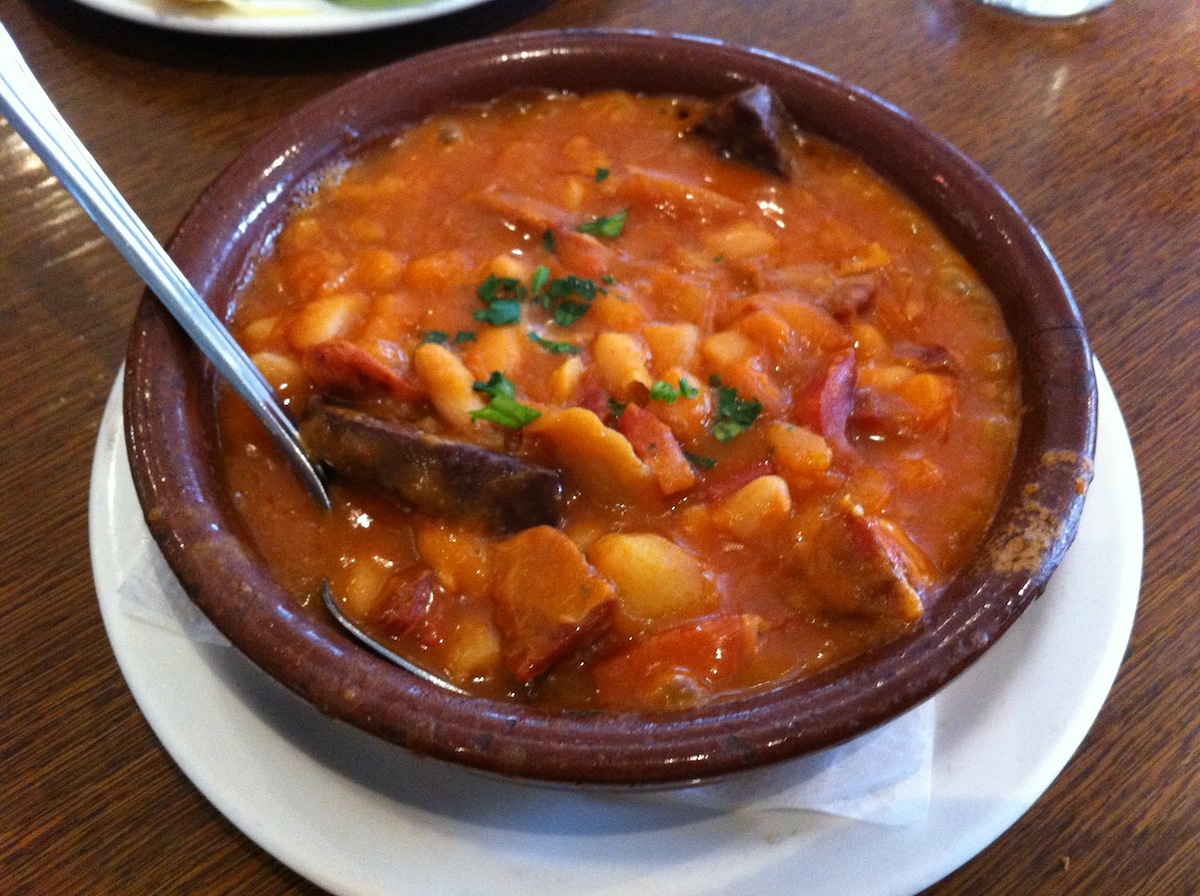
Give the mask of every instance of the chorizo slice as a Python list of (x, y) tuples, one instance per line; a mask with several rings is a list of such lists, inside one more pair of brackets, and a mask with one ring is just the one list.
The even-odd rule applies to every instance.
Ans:
[(759, 648), (763, 619), (752, 614), (717, 614), (654, 633), (633, 643), (623, 651), (603, 658), (594, 666), (593, 675), (599, 696), (605, 703), (623, 708), (685, 709), (703, 702), (730, 685), (753, 659)]
[(557, 529), (541, 526), (525, 530), (495, 547), (494, 616), (510, 671), (521, 683), (530, 683), (560, 661), (594, 644), (609, 629), (618, 603), (612, 583), (597, 573), (570, 538)]
[(929, 590), (933, 572), (932, 563), (901, 529), (882, 517), (869, 515), (847, 498), (843, 498), (835, 511), (809, 539), (797, 544), (796, 555), (802, 576), (827, 609), (847, 616), (893, 620), (901, 624), (912, 623), (923, 615), (923, 593)]
[(618, 422), (618, 429), (630, 442), (635, 454), (650, 468), (663, 494), (670, 495), (689, 489), (697, 483), (698, 477), (692, 465), (688, 460), (678, 439), (668, 425), (652, 413), (635, 404), (628, 404)]
[(378, 398), (392, 398), (402, 401), (416, 401), (424, 397), (420, 386), (411, 379), (388, 365), (365, 349), (347, 340), (329, 340), (307, 347), (302, 354), (302, 367), (318, 392), (352, 401), (360, 401)]

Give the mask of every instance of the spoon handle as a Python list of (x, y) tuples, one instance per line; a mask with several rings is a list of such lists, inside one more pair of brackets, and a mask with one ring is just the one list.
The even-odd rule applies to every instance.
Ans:
[(329, 508), (328, 494), (319, 469), (302, 447), (296, 427), (279, 402), (271, 386), (110, 181), (56, 109), (25, 62), (5, 28), (0, 23), (0, 106), (14, 130), (24, 139), (136, 271), (184, 330), (255, 414), (285, 454), (314, 498), (324, 507)]

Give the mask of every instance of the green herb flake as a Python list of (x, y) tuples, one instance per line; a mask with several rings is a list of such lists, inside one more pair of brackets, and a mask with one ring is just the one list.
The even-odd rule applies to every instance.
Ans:
[(624, 413), (627, 406), (627, 403), (620, 402), (613, 398), (608, 398), (608, 405), (615, 418), (619, 421)]
[(597, 291), (596, 284), (591, 280), (573, 275), (569, 275), (563, 278), (559, 278), (549, 281), (547, 288), (547, 295), (552, 299), (557, 300), (566, 298), (572, 295), (577, 296), (587, 301), (593, 300)]
[(477, 337), (475, 331), (460, 330), (455, 335), (452, 341), (456, 344), (475, 341)]
[(662, 380), (658, 380), (653, 383), (650, 389), (649, 394), (650, 399), (670, 403), (674, 403), (680, 396), (679, 390)]
[(487, 381), (474, 381), (472, 390), (486, 394), (490, 397), (505, 396), (513, 399), (516, 394), (515, 384), (499, 371), (493, 371)]
[(540, 304), (552, 313), (554, 321), (561, 326), (568, 326), (576, 321), (588, 311), (597, 291), (596, 284), (591, 280), (572, 275), (561, 278), (549, 279), (545, 284), (545, 292), (537, 297)]
[(681, 378), (677, 388), (662, 380), (655, 381), (650, 388), (649, 395), (651, 399), (673, 404), (681, 397), (692, 399), (699, 395), (699, 389), (688, 382), (686, 378)]
[(706, 470), (710, 470), (715, 466), (717, 462), (716, 458), (697, 454), (684, 450), (684, 455), (691, 463), (700, 468)]
[(542, 415), (540, 411), (522, 404), (514, 399), (504, 395), (496, 395), (485, 407), (469, 412), (472, 420), (486, 420), (511, 429), (518, 429), (534, 421)]
[(525, 405), (515, 399), (516, 389), (512, 381), (498, 371), (494, 371), (487, 381), (476, 381), (473, 385), (474, 390), (488, 395), (490, 400), (486, 407), (470, 412), (472, 420), (486, 420), (508, 428), (518, 429), (541, 417), (541, 412)]
[(595, 236), (613, 238), (620, 236), (626, 224), (629, 209), (625, 209), (608, 216), (595, 218), (578, 226), (576, 231)]
[(520, 319), (520, 301), (513, 299), (495, 299), (486, 308), (475, 311), (473, 315), (475, 320), (499, 326), (517, 323)]
[(546, 287), (550, 279), (550, 271), (548, 267), (544, 265), (540, 265), (535, 270), (531, 278), (530, 289), (531, 294), (535, 297), (541, 294)]
[(543, 246), (550, 254), (555, 254), (557, 249), (556, 237), (552, 229), (548, 229), (542, 233), (541, 241)]
[(418, 338), (418, 344), (432, 343), (445, 345), (450, 341), (450, 337), (447, 332), (438, 330), (432, 330), (424, 333)]
[(553, 315), (554, 321), (560, 326), (567, 327), (581, 318), (590, 308), (589, 304), (581, 302), (563, 301), (555, 309)]
[(599, 183), (602, 182), (608, 178), (611, 172), (608, 168), (598, 167), (595, 173), (595, 182)]
[(710, 383), (718, 389), (717, 404), (717, 420), (712, 429), (713, 436), (721, 443), (727, 443), (744, 431), (755, 422), (762, 410), (762, 405), (759, 401), (742, 399), (735, 388), (724, 386), (719, 376), (715, 374), (710, 378)]
[(520, 304), (528, 300), (541, 306), (551, 313), (555, 322), (561, 326), (569, 326), (586, 313), (599, 290), (592, 280), (572, 275), (552, 279), (550, 268), (545, 265), (540, 265), (532, 272), (528, 286), (516, 278), (505, 278), (489, 275), (475, 291), (486, 307), (474, 312), (473, 319), (495, 325), (516, 324), (520, 319)]
[(578, 354), (583, 350), (578, 346), (569, 342), (552, 340), (541, 336), (532, 330), (528, 332), (529, 339), (548, 352), (555, 354)]
[(491, 273), (479, 286), (476, 291), (477, 297), (486, 304), (490, 304), (498, 299), (514, 297), (521, 288), (519, 280), (515, 278), (502, 278)]

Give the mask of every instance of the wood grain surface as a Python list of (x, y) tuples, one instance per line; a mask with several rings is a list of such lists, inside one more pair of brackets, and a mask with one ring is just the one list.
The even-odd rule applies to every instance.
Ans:
[[(700, 33), (796, 57), (876, 92), (949, 138), (990, 172), (1036, 223), (1071, 283), (1132, 435), (1144, 497), (1146, 550), (1143, 588), (1133, 637), (1110, 698), (1076, 756), (1031, 810), (980, 855), (927, 891), (927, 896), (994, 894), (1192, 896), (1200, 891), (1200, 479), (1196, 458), (1200, 424), (1200, 8), (1193, 0), (1119, 1), (1091, 19), (1066, 25), (1036, 25), (960, 0), (498, 0), (437, 21), (355, 36), (289, 40), (236, 40), (184, 35), (126, 23), (65, 0), (0, 0), (0, 16), (65, 116), (156, 234), (165, 239), (206, 183), (274, 121), (325, 91), (385, 62), (442, 44), (503, 31), (599, 25)], [(90, 466), (103, 404), (119, 365), (140, 288), (132, 272), (5, 123), (0, 124), (0, 648), (0, 892), (26, 894), (313, 894), (319, 892), (246, 839), (191, 786), (155, 739), (124, 684), (101, 625), (89, 561), (87, 511)]]

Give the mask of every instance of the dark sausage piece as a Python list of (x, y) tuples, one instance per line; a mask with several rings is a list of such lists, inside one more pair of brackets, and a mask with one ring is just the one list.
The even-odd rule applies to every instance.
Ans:
[(405, 424), (375, 417), (363, 412), (314, 399), (300, 424), (301, 440), (314, 455), (347, 479), (363, 482), (411, 504), (419, 510), (438, 516), (479, 519), (495, 531), (509, 533), (540, 525), (558, 526), (561, 521), (562, 489), (559, 472), (469, 444), (442, 439)]
[(771, 89), (762, 84), (737, 93), (718, 104), (708, 116), (694, 126), (692, 132), (707, 141), (725, 158), (746, 163), (761, 170), (784, 177), (789, 177), (792, 169), (791, 143), (795, 140), (796, 128), (781, 101)]

